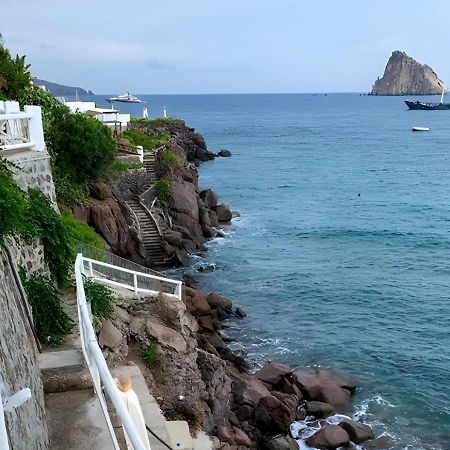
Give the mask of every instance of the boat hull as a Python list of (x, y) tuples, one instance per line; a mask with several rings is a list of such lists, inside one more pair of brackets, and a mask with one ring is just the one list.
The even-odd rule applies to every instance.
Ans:
[(450, 110), (450, 104), (448, 103), (425, 103), (417, 101), (415, 102), (409, 101), (405, 101), (406, 104), (410, 110)]
[(122, 99), (116, 98), (111, 98), (106, 100), (110, 103), (120, 102), (118, 103), (142, 103), (142, 101), (137, 99), (137, 100)]

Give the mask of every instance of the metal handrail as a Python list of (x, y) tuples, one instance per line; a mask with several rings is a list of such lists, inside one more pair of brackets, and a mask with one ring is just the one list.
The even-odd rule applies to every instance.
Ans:
[(89, 311), (86, 300), (82, 275), (84, 271), (83, 258), (82, 254), (78, 254), (75, 263), (75, 272), (77, 292), (77, 298), (78, 312), (80, 324), (80, 335), (83, 353), (91, 375), (95, 389), (100, 401), (105, 418), (107, 422), (115, 450), (120, 450), (120, 448), (110, 418), (102, 388), (102, 384), (105, 389), (130, 440), (134, 450), (148, 450), (144, 445), (129, 414), (126, 406), (113, 379), (97, 341), (95, 332), (92, 325)]

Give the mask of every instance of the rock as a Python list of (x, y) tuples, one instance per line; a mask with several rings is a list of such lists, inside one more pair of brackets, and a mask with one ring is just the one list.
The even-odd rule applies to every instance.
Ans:
[(98, 335), (99, 343), (102, 348), (106, 347), (113, 350), (119, 347), (122, 342), (122, 335), (121, 331), (112, 324), (110, 320), (103, 320), (101, 328)]
[(251, 406), (247, 405), (243, 405), (238, 408), (236, 412), (236, 415), (240, 421), (244, 421), (252, 418), (253, 414), (253, 409)]
[(351, 421), (347, 422), (347, 421), (339, 424), (339, 426), (345, 430), (348, 434), (352, 442), (358, 444), (362, 443), (370, 439), (374, 438), (373, 432), (370, 426), (360, 422)]
[(216, 227), (218, 227), (219, 223), (216, 212), (212, 210), (208, 210), (210, 211), (208, 212), (210, 217), (211, 226), (215, 228)]
[(240, 422), (240, 421), (234, 412), (230, 410), (230, 411), (227, 412), (226, 417), (231, 424), (235, 426), (239, 426)]
[(240, 318), (244, 318), (247, 317), (247, 314), (242, 308), (238, 307), (237, 307), (235, 311), (236, 316)]
[(210, 292), (206, 298), (207, 302), (213, 307), (220, 307), (227, 311), (231, 311), (232, 307), (232, 303), (231, 300), (225, 298), (214, 292)]
[(200, 197), (203, 201), (206, 207), (209, 208), (214, 208), (217, 206), (218, 198), (216, 193), (210, 189), (207, 189), (200, 192)]
[(334, 407), (338, 412), (347, 413), (351, 411), (350, 398), (350, 392), (354, 391), (356, 386), (353, 382), (340, 375), (335, 372), (328, 369), (318, 368), (309, 368), (300, 370), (294, 372), (294, 382), (300, 389), (307, 400), (315, 400), (328, 403)]
[(221, 150), (217, 153), (218, 156), (223, 157), (231, 157), (232, 153), (228, 150), (223, 149)]
[(390, 436), (384, 435), (372, 440), (370, 440), (364, 443), (364, 448), (367, 450), (387, 450), (393, 447), (394, 447), (395, 443), (394, 441)]
[(282, 378), (291, 374), (292, 370), (287, 366), (275, 363), (270, 362), (261, 369), (254, 374), (255, 377), (264, 382), (273, 385), (275, 385), (280, 382)]
[(246, 447), (250, 447), (252, 444), (251, 440), (247, 434), (243, 431), (236, 427), (234, 427), (233, 430), (235, 434), (234, 439), (234, 440), (237, 445), (241, 445)]
[(194, 289), (184, 286), (183, 289), (183, 301), (186, 305), (188, 312), (197, 317), (210, 314), (211, 308), (209, 304), (206, 300), (204, 296)]
[(234, 443), (233, 433), (231, 429), (231, 428), (221, 425), (220, 424), (217, 428), (217, 435), (220, 440), (220, 441), (225, 442), (232, 444)]
[(146, 324), (146, 329), (147, 333), (163, 346), (166, 347), (171, 348), (180, 353), (185, 353), (187, 349), (187, 345), (186, 342), (180, 333), (170, 328), (155, 322), (147, 321)]
[(303, 396), (299, 388), (285, 377), (283, 377), (280, 381), (280, 382), (273, 386), (273, 389), (277, 391), (283, 392), (283, 393), (296, 395), (296, 396), (299, 400), (303, 399)]
[(112, 197), (112, 193), (111, 190), (107, 184), (102, 182), (97, 182), (92, 185), (90, 189), (90, 194), (95, 198), (99, 200), (104, 200), (109, 197)]
[(255, 409), (255, 419), (258, 424), (268, 430), (276, 432), (278, 431), (285, 432), (289, 431), (290, 425), (295, 419), (296, 409), (289, 406), (284, 402), (272, 395), (270, 395), (260, 399)]
[(233, 391), (237, 405), (247, 405), (253, 407), (255, 407), (259, 400), (263, 398), (271, 395), (268, 390), (261, 381), (256, 378), (240, 372), (233, 367), (227, 366), (227, 372), (233, 381)]
[(211, 316), (202, 316), (197, 319), (199, 325), (203, 330), (207, 332), (212, 333), (215, 331), (215, 327), (212, 320)]
[(122, 307), (116, 306), (115, 309), (115, 313), (117, 318), (123, 322), (129, 325), (132, 319), (132, 316), (124, 309)]
[(232, 218), (232, 213), (228, 205), (221, 203), (223, 204), (218, 204), (215, 209), (215, 210), (217, 217), (219, 223), (230, 222)]
[(164, 240), (170, 244), (171, 245), (178, 247), (182, 245), (183, 238), (182, 233), (172, 230), (166, 230), (164, 234)]
[(346, 431), (337, 425), (327, 425), (321, 429), (307, 440), (306, 443), (309, 447), (320, 449), (334, 449), (348, 444), (350, 440), (349, 436)]
[(427, 65), (420, 64), (404, 52), (398, 51), (394, 51), (388, 61), (383, 77), (376, 80), (370, 95), (424, 95), (441, 94), (443, 89), (447, 93), (447, 89), (443, 81), (438, 78), (436, 73)]
[(268, 450), (298, 450), (298, 446), (297, 441), (287, 434), (286, 436), (277, 436), (269, 440), (265, 444), (265, 448)]
[(316, 401), (310, 401), (306, 403), (306, 411), (308, 415), (312, 415), (316, 418), (320, 419), (329, 417), (335, 413), (335, 409), (330, 404), (322, 402)]

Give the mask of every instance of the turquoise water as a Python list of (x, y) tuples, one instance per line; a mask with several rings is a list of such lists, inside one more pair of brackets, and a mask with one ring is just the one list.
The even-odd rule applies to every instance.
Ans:
[[(202, 164), (200, 185), (212, 188), (242, 216), (231, 225), (226, 239), (217, 239), (209, 244), (209, 256), (204, 263), (216, 265), (216, 271), (198, 275), (205, 289), (214, 289), (231, 298), (250, 314), (230, 331), (239, 340), (234, 346), (245, 348), (254, 362), (270, 359), (296, 365), (318, 364), (331, 367), (353, 376), (360, 385), (355, 400), (356, 410), (380, 432), (386, 431), (397, 439), (396, 449), (450, 449), (449, 325), (450, 265), (450, 112), (407, 111), (402, 98), (369, 97), (350, 94), (306, 95), (146, 96), (151, 115), (167, 106), (170, 115), (182, 117), (203, 135), (211, 150), (225, 148), (232, 151), (233, 157)], [(430, 133), (412, 133), (411, 126), (431, 127)], [(142, 106), (132, 105), (132, 111), (139, 115)]]

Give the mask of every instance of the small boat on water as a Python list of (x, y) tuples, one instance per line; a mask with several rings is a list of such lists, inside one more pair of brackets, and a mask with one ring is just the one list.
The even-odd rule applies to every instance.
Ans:
[(110, 103), (118, 102), (127, 103), (142, 103), (142, 101), (138, 98), (132, 95), (128, 92), (124, 95), (121, 95), (116, 97), (112, 97), (106, 100)]
[(450, 103), (443, 103), (444, 93), (444, 89), (443, 89), (440, 103), (426, 103), (418, 101), (413, 102), (411, 101), (405, 101), (406, 104), (410, 110), (450, 110)]
[(426, 127), (414, 127), (413, 126), (412, 131), (417, 132), (426, 131), (430, 131), (430, 128)]

